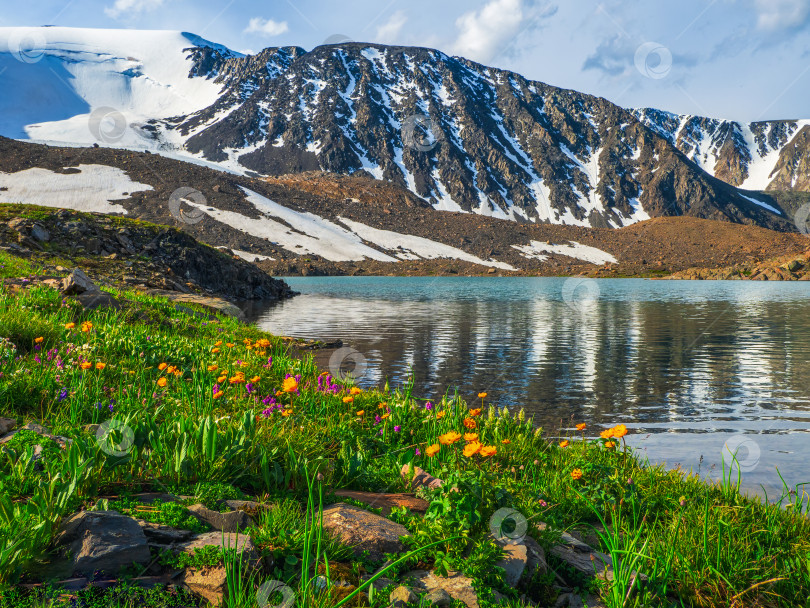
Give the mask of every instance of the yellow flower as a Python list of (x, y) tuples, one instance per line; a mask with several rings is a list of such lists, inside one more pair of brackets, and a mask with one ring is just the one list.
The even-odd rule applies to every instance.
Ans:
[(167, 368), (168, 364), (164, 362), (160, 364), (159, 364), (158, 368), (161, 372), (162, 371)]
[(223, 383), (226, 379), (227, 381), (227, 375), (223, 375), (218, 378), (217, 379), (217, 383)]
[(233, 343), (227, 343), (225, 344), (227, 348), (232, 348), (236, 345)]
[(624, 424), (620, 424), (612, 428), (613, 433), (613, 437), (620, 438), (624, 437), (628, 433), (628, 429)]
[(351, 396), (347, 396), (343, 397), (343, 402), (349, 404), (353, 402), (354, 400), (355, 399)]
[(480, 449), (480, 455), (484, 457), (489, 457), (494, 455), (498, 452), (497, 451), (496, 447), (492, 446), (485, 446)]
[(381, 420), (387, 419), (390, 416), (390, 412), (387, 412), (381, 416)]
[(86, 321), (82, 323), (81, 328), (82, 333), (86, 333), (90, 332), (93, 326), (91, 322)]
[(170, 374), (174, 373), (177, 368), (176, 367), (176, 366), (171, 365), (173, 366), (168, 366), (167, 370), (166, 370), (168, 374)]
[(251, 383), (258, 383), (261, 379), (262, 378), (258, 376), (254, 376), (251, 380)]
[(177, 369), (173, 372), (176, 378), (177, 377), (181, 377), (182, 375), (182, 371), (178, 369)]
[(157, 380), (157, 385), (160, 387), (165, 387), (167, 384), (167, 379), (164, 377), (162, 377)]
[(428, 457), (432, 457), (436, 455), (440, 450), (441, 446), (438, 444), (434, 444), (426, 448), (425, 453)]
[(569, 443), (569, 441), (568, 440), (564, 440), (559, 443), (560, 447), (563, 448), (568, 447)]
[(220, 349), (218, 348), (214, 348), (213, 350), (212, 348), (212, 353), (219, 353), (220, 351)]
[(44, 341), (44, 337), (37, 337), (34, 342), (37, 343), (42, 343)]
[(224, 392), (222, 391), (217, 391), (213, 396), (214, 399), (218, 399), (222, 397), (224, 394)]
[(511, 440), (507, 439), (503, 439), (501, 442), (502, 444), (507, 445), (511, 443)]
[(218, 370), (218, 366), (216, 365), (209, 365), (207, 369), (208, 369), (209, 372), (217, 371)]
[(577, 424), (576, 427), (577, 431), (582, 431), (586, 428), (586, 424), (584, 423), (579, 423), (581, 424)]
[(106, 364), (102, 362), (97, 362), (96, 365), (96, 369), (101, 370), (103, 370), (106, 366)]
[(471, 418), (465, 418), (463, 422), (464, 425), (467, 429), (472, 430), (476, 429), (477, 425), (476, 421)]
[(443, 418), (446, 414), (446, 412), (445, 411), (441, 411), (436, 413), (436, 418), (439, 419)]
[(578, 468), (576, 468), (571, 472), (571, 476), (574, 480), (578, 480), (582, 478), (584, 474), (582, 470)]
[(600, 434), (600, 437), (604, 439), (608, 439), (614, 436), (613, 433), (614, 433), (614, 429), (605, 429), (607, 430), (603, 430)]
[(478, 439), (479, 435), (476, 433), (468, 433), (464, 434), (464, 440), (470, 442), (475, 441)]
[(88, 362), (84, 362), (80, 365), (81, 369), (85, 370), (90, 368), (92, 367), (92, 363)]
[(289, 377), (284, 380), (282, 384), (282, 391), (288, 393), (295, 392), (298, 388), (298, 383), (294, 377)]
[(471, 457), (480, 451), (483, 446), (479, 441), (473, 441), (469, 443), (464, 447), (463, 453), (465, 457)]
[(214, 346), (221, 346), (223, 342), (220, 340), (216, 342)]
[(71, 329), (75, 328), (76, 324), (73, 322), (69, 322), (71, 323), (67, 323), (65, 326), (66, 329)]
[(360, 410), (356, 412), (357, 417), (358, 416), (363, 416), (365, 412), (363, 411), (365, 410)]
[(482, 399), (486, 398), (488, 395), (488, 393), (484, 392), (480, 392), (482, 393), (478, 393), (478, 397)]
[(482, 408), (477, 408), (475, 409), (471, 409), (468, 414), (472, 417), (476, 417), (482, 414)]
[(612, 441), (609, 441), (605, 443), (605, 447), (608, 448), (612, 448), (616, 446), (616, 443)]
[(357, 395), (361, 393), (362, 393), (362, 389), (361, 389), (357, 387), (352, 387), (350, 390), (350, 394), (353, 395)]
[(289, 417), (291, 414), (292, 416), (293, 411), (292, 409), (286, 409), (282, 412), (282, 416), (285, 417)]
[(460, 440), (462, 436), (455, 431), (449, 431), (449, 432), (439, 436), (439, 443), (446, 445), (450, 445)]

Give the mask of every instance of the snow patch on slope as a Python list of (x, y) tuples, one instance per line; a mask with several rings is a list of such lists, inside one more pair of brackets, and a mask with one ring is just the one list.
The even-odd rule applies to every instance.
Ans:
[(516, 249), (525, 257), (542, 261), (546, 260), (548, 256), (543, 254), (555, 254), (562, 255), (599, 265), (609, 263), (617, 263), (618, 261), (614, 256), (604, 251), (594, 247), (583, 245), (575, 241), (571, 241), (567, 244), (554, 244), (536, 241), (532, 240), (528, 245), (511, 245)]
[(745, 199), (776, 214), (782, 215), (782, 212), (778, 209), (774, 207), (769, 204), (751, 197), (745, 195), (740, 192), (740, 196)]
[(60, 208), (67, 208), (87, 212), (128, 214), (123, 206), (111, 203), (111, 201), (127, 199), (131, 193), (153, 190), (151, 186), (132, 181), (123, 170), (113, 167), (101, 165), (78, 165), (78, 173), (57, 173), (47, 169), (33, 168), (13, 173), (0, 173), (0, 203), (18, 203)]

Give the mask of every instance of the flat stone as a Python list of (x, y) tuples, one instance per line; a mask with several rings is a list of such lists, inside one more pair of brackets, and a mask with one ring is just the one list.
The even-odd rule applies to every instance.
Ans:
[(92, 292), (88, 291), (77, 295), (72, 296), (74, 300), (78, 301), (85, 310), (109, 309), (121, 310), (122, 306), (121, 302), (107, 292), (101, 291)]
[(528, 556), (526, 544), (511, 544), (503, 547), (504, 557), (495, 564), (505, 570), (505, 580), (506, 584), (513, 588), (516, 588), (528, 564)]
[(70, 275), (63, 279), (60, 286), (60, 291), (65, 295), (76, 295), (88, 292), (99, 292), (100, 290), (86, 274), (80, 268), (74, 268)]
[(223, 565), (218, 565), (201, 568), (187, 568), (182, 578), (183, 583), (187, 586), (190, 591), (202, 597), (213, 606), (220, 606), (227, 589), (227, 581), (226, 570)]
[(226, 532), (240, 532), (253, 525), (254, 521), (245, 511), (239, 510), (223, 513), (209, 509), (201, 504), (196, 504), (188, 507), (189, 513), (200, 521), (209, 525), (215, 530)]
[(411, 488), (415, 490), (421, 487), (425, 487), (429, 489), (435, 489), (443, 486), (444, 481), (431, 475), (419, 467), (413, 467), (413, 480), (410, 476), (410, 465), (403, 465), (401, 471), (401, 475), (404, 480), (411, 483)]
[(165, 548), (186, 542), (192, 539), (196, 535), (192, 531), (173, 528), (168, 526), (142, 520), (137, 520), (145, 535), (150, 546), (157, 546)]
[(323, 522), (324, 528), (339, 538), (346, 544), (353, 547), (354, 552), (358, 556), (367, 551), (372, 561), (382, 561), (387, 553), (402, 553), (405, 549), (400, 537), (411, 535), (405, 527), (387, 519), (354, 506), (343, 503), (336, 503), (325, 508), (323, 512)]
[(424, 500), (416, 497), (412, 494), (380, 493), (373, 493), (349, 490), (336, 490), (335, 495), (342, 498), (349, 498), (367, 505), (369, 507), (381, 509), (382, 515), (388, 517), (393, 507), (404, 507), (416, 513), (424, 514), (430, 504)]
[(424, 601), (429, 605), (440, 606), (449, 606), (453, 603), (453, 599), (445, 589), (435, 589), (431, 591), (424, 597)]
[(422, 570), (413, 570), (402, 576), (400, 579), (421, 592), (430, 592), (437, 589), (442, 589), (454, 599), (462, 602), (469, 608), (479, 608), (478, 598), (472, 585), (472, 579), (463, 575), (459, 572), (449, 571), (447, 577), (439, 577), (433, 572)]
[(122, 569), (135, 564), (146, 564), (151, 560), (146, 537), (142, 529), (135, 520), (114, 511), (84, 511), (74, 515), (61, 525), (54, 539), (54, 544), (66, 556), (62, 564), (69, 567), (72, 573), (83, 575), (91, 575), (98, 570), (116, 575)]
[(193, 553), (198, 549), (202, 549), (208, 546), (217, 546), (227, 549), (234, 549), (249, 562), (255, 562), (259, 560), (259, 555), (252, 541), (248, 535), (234, 533), (212, 532), (197, 535), (190, 540), (177, 546), (176, 549), (178, 552)]

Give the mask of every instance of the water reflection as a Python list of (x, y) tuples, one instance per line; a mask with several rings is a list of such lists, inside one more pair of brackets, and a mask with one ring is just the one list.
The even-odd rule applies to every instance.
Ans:
[[(423, 397), (434, 397), (457, 390), (467, 398), (484, 389), (498, 406), (523, 407), (552, 434), (569, 429), (574, 422), (587, 421), (592, 429), (622, 421), (635, 430), (632, 442), (653, 461), (697, 468), (703, 455), (702, 471), (709, 472), (719, 464), (724, 442), (740, 433), (752, 436), (760, 449), (758, 466), (744, 476), (746, 487), (756, 489), (762, 483), (773, 493), (777, 480), (776, 465), (791, 483), (810, 481), (810, 444), (807, 433), (810, 416), (810, 283), (678, 282), (627, 280), (599, 281), (599, 298), (580, 301), (575, 307), (563, 300), (563, 279), (306, 278), (288, 281), (304, 295), (252, 314), (263, 328), (278, 334), (343, 340), (364, 354), (370, 364), (361, 384), (403, 384), (412, 372)], [(328, 352), (318, 361), (325, 369)]]

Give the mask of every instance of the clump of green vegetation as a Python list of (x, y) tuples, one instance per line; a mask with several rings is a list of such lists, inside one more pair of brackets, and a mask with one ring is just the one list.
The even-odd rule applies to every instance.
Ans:
[[(423, 494), (429, 504), (424, 518), (398, 509), (389, 516), (409, 529), (411, 554), (394, 556), (387, 578), (415, 567), (467, 573), (481, 590), (482, 605), (520, 606), (519, 593), (550, 602), (558, 575), (580, 589), (598, 593), (609, 606), (805, 606), (810, 592), (810, 525), (807, 496), (801, 487), (785, 488), (783, 505), (740, 495), (740, 478), (727, 471), (721, 483), (710, 485), (695, 476), (642, 464), (625, 444), (625, 426), (590, 433), (582, 423), (580, 434), (561, 443), (547, 441), (528, 417), (488, 406), (485, 393), (473, 405), (454, 395), (430, 404), (414, 397), (412, 384), (397, 390), (363, 390), (319, 372), (311, 357), (294, 356), (279, 339), (230, 319), (204, 320), (177, 310), (164, 299), (116, 292), (129, 302), (126, 310), (85, 311), (48, 288), (38, 287), (15, 293), (0, 289), (0, 402), (0, 413), (23, 422), (37, 420), (71, 441), (63, 447), (49, 445), (47, 456), (31, 467), (31, 446), (44, 441), (22, 433), (0, 455), (0, 584), (12, 585), (34, 571), (60, 520), (105, 495), (121, 496), (109, 506), (130, 514), (187, 529), (192, 526), (183, 504), (156, 504), (150, 515), (125, 496), (153, 488), (189, 495), (215, 509), (225, 499), (247, 497), (274, 505), (258, 514), (248, 533), (264, 559), (263, 575), (287, 583), (303, 606), (336, 607), (354, 604), (368, 588), (356, 587), (339, 599), (317, 591), (316, 573), (346, 569), (353, 586), (379, 567), (325, 532), (318, 521), (327, 488), (396, 492), (409, 489), (400, 472), (404, 465), (418, 466), (445, 481), (442, 487)], [(510, 589), (496, 563), (502, 551), (491, 539), (492, 519), (503, 508), (525, 517), (529, 534), (549, 550), (565, 529), (592, 535), (594, 545), (613, 559), (615, 577), (611, 583), (576, 577), (550, 554), (551, 576), (534, 578), (521, 590)], [(242, 567), (232, 557), (204, 554), (178, 560), (223, 559), (230, 573)], [(258, 579), (237, 589), (246, 606), (254, 602)], [(371, 596), (367, 602), (380, 607), (388, 599)], [(107, 424), (108, 435), (84, 427)], [(643, 586), (634, 573), (646, 574)]]
[(117, 511), (135, 518), (179, 529), (188, 530), (199, 533), (209, 531), (210, 527), (191, 515), (186, 507), (176, 502), (163, 502), (158, 500), (146, 505), (132, 498), (122, 498), (109, 503), (109, 509)]

